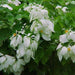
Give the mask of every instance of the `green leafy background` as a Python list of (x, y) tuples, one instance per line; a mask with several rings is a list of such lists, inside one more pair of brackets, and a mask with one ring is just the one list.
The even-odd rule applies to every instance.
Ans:
[[(73, 0), (20, 0), (22, 4), (21, 5), (16, 7), (17, 6), (12, 5), (10, 6), (14, 7), (13, 11), (11, 11), (6, 8), (4, 8), (0, 7), (0, 52), (5, 53), (3, 54), (15, 55), (15, 52), (11, 50), (13, 49), (9, 47), (10, 41), (9, 39), (16, 30), (20, 30), (23, 24), (26, 23), (28, 24), (26, 25), (30, 25), (29, 22), (29, 16), (28, 18), (29, 13), (26, 13), (28, 12), (22, 10), (20, 11), (19, 12), (19, 8), (22, 8), (25, 3), (28, 5), (30, 3), (34, 3), (34, 2), (42, 5), (49, 11), (49, 15), (50, 19), (53, 21), (55, 28), (54, 26), (55, 34), (54, 32), (51, 38), (52, 40), (48, 42), (41, 39), (40, 43), (39, 44), (38, 50), (36, 52), (35, 56), (35, 60), (31, 59), (31, 61), (27, 64), (26, 64), (23, 73), (22, 71), (22, 75), (75, 75), (75, 63), (72, 63), (72, 61), (70, 59), (66, 61), (66, 60), (63, 59), (61, 62), (59, 61), (57, 55), (56, 48), (59, 43), (59, 35), (63, 34), (64, 32), (64, 30), (69, 29), (75, 30), (75, 5), (71, 4), (67, 5), (65, 5), (66, 2), (70, 2)], [(64, 13), (60, 10), (56, 10), (55, 7), (58, 5), (60, 5), (64, 7), (64, 6), (68, 7), (68, 11), (71, 11), (68, 13)], [(8, 75), (10, 74), (2, 72), (0, 72), (0, 75)], [(5, 3), (0, 1), (0, 4)], [(21, 20), (17, 20), (20, 18), (22, 18)], [(13, 75), (12, 72), (10, 75)], [(15, 26), (14, 24), (15, 22)]]

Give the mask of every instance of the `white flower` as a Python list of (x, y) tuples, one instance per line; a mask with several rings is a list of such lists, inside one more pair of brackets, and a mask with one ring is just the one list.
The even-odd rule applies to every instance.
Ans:
[(71, 1), (71, 4), (75, 4), (75, 1)]
[(60, 35), (59, 39), (61, 43), (65, 43), (69, 41), (71, 39), (70, 32), (72, 31), (68, 30), (65, 30), (65, 34), (61, 35)]
[(29, 7), (24, 7), (24, 10), (30, 12), (31, 10), (31, 8)]
[(52, 39), (49, 38), (51, 37), (51, 33), (54, 32), (54, 24), (49, 20), (41, 19), (40, 22), (34, 21), (31, 27), (31, 31), (35, 33), (41, 33), (42, 36), (44, 40), (48, 41)]
[(33, 51), (30, 49), (29, 48), (26, 52), (27, 57), (33, 57)]
[(61, 43), (58, 45), (56, 50), (60, 49), (62, 47)]
[(37, 20), (42, 19), (48, 19), (49, 18), (48, 13), (49, 12), (45, 9), (42, 9), (44, 8), (40, 5), (34, 4), (35, 5), (31, 4), (29, 6), (24, 8), (24, 10), (28, 11), (30, 14), (30, 23), (32, 20), (39, 19)]
[(30, 36), (31, 34), (32, 33), (28, 33), (27, 36)]
[(68, 7), (67, 9), (67, 7), (63, 7), (58, 5), (57, 4), (56, 9), (61, 9), (64, 13), (67, 12)]
[(5, 56), (1, 56), (3, 57), (0, 57), (0, 64), (1, 64), (6, 61), (6, 57)]
[(40, 37), (40, 34), (36, 34), (35, 39), (35, 41), (39, 41)]
[(3, 5), (0, 6), (10, 9), (8, 10), (12, 10), (14, 9), (7, 4), (3, 4)]
[(70, 2), (66, 2), (65, 5), (68, 5), (69, 3)]
[(34, 58), (34, 53), (31, 49), (27, 49), (26, 54), (25, 53), (24, 59), (25, 63), (28, 63), (29, 62), (31, 57)]
[(30, 37), (24, 36), (23, 41), (24, 39), (24, 44), (25, 48), (28, 48), (30, 45)]
[(65, 43), (68, 42), (68, 39), (66, 34), (60, 35), (60, 38), (59, 39), (61, 43)]
[(30, 61), (30, 57), (28, 56), (24, 56), (24, 62), (27, 63)]
[(33, 20), (37, 19), (41, 19), (43, 17), (40, 11), (41, 11), (39, 8), (39, 12), (37, 9), (36, 12), (34, 8), (32, 11), (31, 9), (30, 16), (30, 22)]
[(5, 70), (5, 72), (7, 68), (8, 70), (9, 66), (13, 65), (14, 61), (15, 63), (15, 58), (8, 55), (5, 55), (2, 59), (1, 57), (1, 61), (0, 70)]
[(9, 39), (11, 39), (10, 46), (14, 48), (21, 43), (22, 43), (22, 36), (18, 34), (14, 33), (14, 35)]
[(62, 8), (62, 6), (58, 5), (57, 4), (56, 9)]
[(70, 34), (70, 39), (74, 40), (72, 41), (75, 42), (75, 32), (73, 31), (71, 31)]
[(45, 17), (43, 18), (48, 19), (49, 18), (48, 13), (49, 12), (45, 9), (43, 9), (42, 11), (41, 9), (42, 17)]
[(17, 58), (23, 57), (25, 55), (25, 51), (24, 44), (23, 43), (19, 45), (17, 52)]
[(66, 60), (70, 57), (71, 52), (72, 53), (71, 49), (72, 51), (71, 46), (65, 47), (66, 46), (62, 47), (62, 49), (58, 51), (58, 54), (57, 54), (59, 58), (60, 62), (62, 59), (63, 56)]
[[(74, 43), (75, 42), (75, 32), (70, 30), (69, 31), (67, 30), (65, 31), (65, 34), (62, 35), (61, 34), (59, 40), (60, 40), (60, 42), (59, 45), (57, 46), (57, 55), (58, 55), (59, 59), (61, 61), (63, 57), (67, 60), (68, 58), (71, 58), (72, 61), (75, 62), (75, 45), (72, 45), (72, 43)], [(64, 43), (66, 43), (67, 42), (68, 43), (68, 46), (64, 46), (65, 45)], [(63, 43), (62, 45), (61, 43)], [(72, 41), (71, 40), (72, 40)], [(69, 42), (69, 43), (68, 42)], [(64, 44), (64, 45), (63, 44)], [(70, 45), (71, 45), (71, 46)]]
[(8, 0), (8, 3), (11, 3), (17, 6), (20, 4), (21, 4), (21, 2), (17, 0)]
[(11, 65), (15, 62), (15, 58), (11, 56), (7, 55), (5, 55), (7, 60), (6, 59), (6, 63), (5, 61), (6, 65)]
[(54, 25), (51, 21), (47, 19), (48, 20), (44, 19), (41, 19), (40, 21), (44, 27), (48, 27), (50, 30), (50, 31), (54, 32)]
[(31, 28), (31, 32), (38, 33), (39, 33), (38, 26), (41, 26), (41, 24), (40, 24), (36, 21), (35, 20), (32, 24), (30, 30)]
[(75, 41), (75, 32), (74, 31), (70, 31), (66, 30), (65, 33), (66, 34), (60, 35), (59, 39), (61, 43), (65, 43), (69, 41), (69, 40), (73, 40), (74, 43)]
[(51, 35), (42, 34), (42, 38), (47, 41), (48, 41), (52, 40), (50, 39)]
[(30, 3), (29, 6), (25, 7), (24, 8), (25, 11), (31, 12), (31, 10), (35, 9), (39, 10), (37, 9), (43, 9), (44, 7), (38, 4), (34, 3), (35, 4)]
[(67, 12), (68, 7), (67, 9), (67, 7), (63, 7), (62, 10), (64, 13)]
[(66, 54), (67, 54), (67, 48), (65, 47), (63, 47), (59, 53), (58, 51), (58, 56), (60, 61), (61, 61), (63, 56)]
[(32, 20), (39, 19), (48, 19), (49, 18), (48, 15), (48, 11), (44, 9), (40, 10), (42, 9), (33, 9), (32, 11), (31, 9), (30, 16), (30, 23)]
[(75, 44), (73, 47), (72, 45), (72, 50), (75, 55)]
[(31, 50), (35, 50), (33, 51), (37, 50), (38, 44), (38, 42), (34, 41), (33, 40), (30, 46)]
[(21, 70), (21, 73), (23, 69), (23, 65), (25, 65), (25, 63), (22, 59), (18, 59), (13, 65), (12, 67), (14, 72), (17, 73), (15, 72), (20, 72)]
[(72, 60), (72, 62), (74, 58), (73, 58), (75, 55), (75, 50), (74, 52), (75, 48), (75, 44), (74, 46), (70, 46), (70, 45), (67, 47), (64, 46), (60, 49), (59, 49), (57, 54), (59, 58), (60, 62), (61, 61), (63, 56), (66, 60), (69, 58), (73, 59)]

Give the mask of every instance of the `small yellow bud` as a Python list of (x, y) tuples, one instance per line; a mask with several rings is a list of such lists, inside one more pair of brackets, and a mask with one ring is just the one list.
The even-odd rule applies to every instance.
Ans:
[(14, 38), (17, 34), (15, 33), (13, 34)]
[(42, 33), (43, 33), (43, 30), (39, 31)]
[(68, 30), (65, 30), (65, 33), (68, 33)]
[(68, 51), (72, 50), (70, 49), (72, 48), (68, 48)]

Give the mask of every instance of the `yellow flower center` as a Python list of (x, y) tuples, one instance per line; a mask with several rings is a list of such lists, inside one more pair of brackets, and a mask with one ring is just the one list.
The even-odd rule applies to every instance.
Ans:
[(17, 34), (15, 33), (13, 34), (14, 38)]
[(72, 50), (70, 49), (72, 48), (68, 48), (68, 51)]
[(43, 33), (43, 30), (39, 31), (42, 33)]
[(65, 33), (68, 33), (68, 30), (65, 30)]

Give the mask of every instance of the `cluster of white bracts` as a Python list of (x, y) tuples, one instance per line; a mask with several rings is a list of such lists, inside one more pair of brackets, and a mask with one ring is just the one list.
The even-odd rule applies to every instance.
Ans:
[(33, 21), (33, 22), (31, 26), (31, 32), (33, 32), (35, 34), (41, 34), (42, 38), (47, 41), (52, 40), (50, 38), (53, 31), (54, 33), (54, 25), (50, 20), (48, 15), (48, 11), (46, 9), (45, 10), (43, 6), (36, 4), (32, 5), (34, 4), (29, 4), (29, 6), (23, 9), (29, 12), (30, 14), (30, 22)]
[(23, 70), (23, 65), (25, 65), (25, 63), (23, 59), (17, 59), (16, 61), (15, 57), (14, 57), (7, 55), (3, 55), (1, 52), (0, 55), (0, 71), (3, 70), (5, 71), (3, 72), (10, 71), (14, 73), (14, 75), (20, 75)]
[(18, 0), (8, 0), (8, 4), (9, 3), (13, 4), (17, 6), (22, 3)]
[[(14, 67), (13, 69), (19, 69), (19, 71), (18, 70), (16, 70), (16, 72), (15, 73), (17, 72), (18, 73), (20, 74), (22, 72), (22, 70), (20, 70), (21, 67), (22, 67), (23, 70), (23, 65), (24, 65), (30, 61), (31, 58), (33, 58), (34, 59), (35, 52), (37, 50), (37, 47), (38, 47), (38, 42), (40, 38), (40, 35), (39, 34), (36, 35), (37, 36), (33, 35), (30, 37), (31, 34), (30, 33), (28, 35), (23, 37), (21, 35), (15, 33), (11, 38), (11, 42), (10, 42), (10, 45), (14, 50), (16, 50), (16, 58), (17, 58), (17, 63), (15, 65), (17, 65), (18, 66), (19, 62), (18, 61), (20, 59), (24, 61), (20, 61), (20, 63), (24, 62), (24, 64), (21, 64), (21, 66), (19, 66), (19, 68), (16, 68), (15, 66)], [(32, 36), (34, 36), (34, 38), (32, 39)], [(17, 50), (16, 50), (17, 49)], [(18, 63), (18, 64), (17, 64)], [(18, 71), (18, 72), (17, 71)]]
[[(73, 43), (75, 43), (75, 32), (70, 30), (69, 31), (67, 30), (66, 29), (65, 34), (61, 35), (60, 35), (59, 39), (60, 43), (57, 48), (57, 54), (59, 58), (60, 62), (61, 61), (63, 57), (64, 58), (67, 60), (69, 58), (71, 58), (72, 61), (75, 62), (75, 44), (71, 45)], [(65, 45), (62, 45), (66, 43), (68, 43), (68, 46), (63, 46)]]
[(63, 7), (59, 5), (58, 6), (57, 4), (56, 9), (60, 9), (65, 13), (66, 13), (68, 8), (67, 7)]
[[(29, 37), (30, 33), (28, 36), (24, 36), (22, 39), (22, 36), (18, 34), (14, 33), (12, 37), (10, 38), (11, 40), (10, 45), (15, 51), (16, 49), (16, 58), (8, 55), (2, 55), (4, 54), (0, 53), (0, 72), (2, 70), (6, 71), (5, 72), (9, 70), (10, 71), (14, 73), (16, 75), (20, 75), (23, 70), (23, 66), (30, 61), (30, 58), (33, 58), (34, 59), (35, 52), (37, 49), (38, 45), (38, 41), (40, 38), (39, 34), (37, 34), (36, 37), (35, 35), (33, 40), (32, 37)], [(16, 48), (17, 47), (19, 48)]]
[(17, 5), (21, 4), (21, 2), (17, 0), (8, 0), (8, 4), (2, 4), (0, 6), (5, 7), (3, 8), (8, 8), (9, 10), (13, 10), (13, 9), (9, 4), (14, 4), (15, 6), (19, 6)]
[[(50, 38), (52, 34), (53, 31), (54, 33), (54, 24), (49, 20), (48, 11), (46, 9), (45, 10), (43, 6), (36, 4), (29, 4), (29, 5), (28, 7), (24, 7), (24, 10), (29, 12), (30, 13), (29, 17), (30, 15), (30, 24), (32, 21), (32, 24), (30, 28), (31, 33), (27, 34), (26, 36), (25, 31), (24, 29), (24, 32), (20, 31), (19, 30), (17, 35), (17, 33), (14, 33), (12, 37), (9, 39), (11, 40), (10, 45), (16, 52), (16, 58), (14, 57), (12, 57), (8, 55), (5, 55), (1, 54), (4, 55), (0, 57), (0, 70), (4, 70), (7, 71), (8, 69), (16, 75), (20, 75), (23, 69), (23, 66), (30, 61), (31, 58), (35, 59), (34, 57), (36, 49), (37, 51), (38, 46), (38, 42), (40, 39), (41, 36), (44, 40), (49, 41), (52, 39)], [(10, 0), (9, 0), (9, 2), (13, 2)], [(21, 35), (19, 34), (20, 32), (21, 34)], [(22, 35), (23, 32), (23, 37)], [(32, 35), (33, 34), (35, 35)]]

